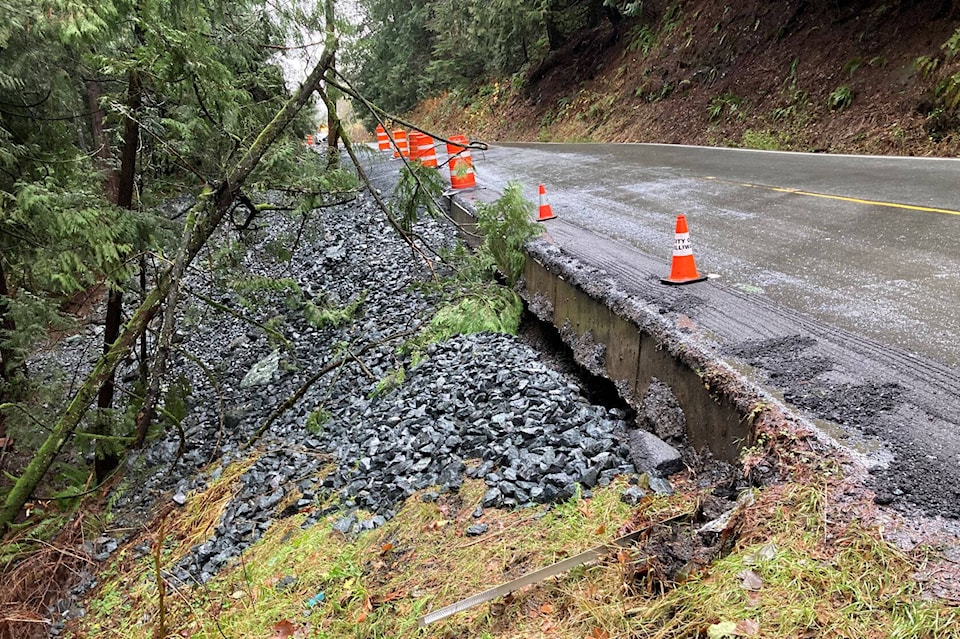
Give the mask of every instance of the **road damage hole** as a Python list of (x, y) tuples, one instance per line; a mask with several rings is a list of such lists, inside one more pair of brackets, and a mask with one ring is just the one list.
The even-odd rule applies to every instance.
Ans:
[(779, 384), (790, 387), (807, 383), (814, 378), (833, 369), (834, 363), (830, 358), (820, 356), (804, 355), (806, 350), (816, 345), (816, 340), (811, 337), (793, 335), (784, 337), (746, 341), (728, 351), (729, 354), (764, 372), (772, 383)]
[(620, 395), (614, 383), (604, 377), (594, 374), (578, 363), (571, 348), (565, 343), (558, 330), (553, 324), (541, 320), (528, 310), (525, 303), (518, 334), (521, 339), (539, 352), (542, 357), (556, 369), (577, 379), (587, 400), (593, 404), (621, 411), (627, 423), (632, 423), (636, 418), (636, 412)]
[(816, 378), (834, 369), (834, 363), (826, 356), (803, 354), (818, 343), (812, 337), (794, 335), (784, 337), (743, 342), (738, 347), (730, 349), (728, 353), (763, 372), (771, 383), (781, 390), (785, 401), (810, 413), (815, 417), (833, 422), (842, 426), (852, 426), (860, 429), (864, 435), (877, 434), (876, 419), (880, 414), (894, 409), (900, 403), (904, 389), (899, 384), (868, 381), (861, 383), (838, 383)]

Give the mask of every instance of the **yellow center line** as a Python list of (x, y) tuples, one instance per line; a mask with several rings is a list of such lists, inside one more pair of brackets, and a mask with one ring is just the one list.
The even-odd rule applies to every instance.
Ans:
[(783, 193), (843, 201), (852, 203), (885, 207), (916, 211), (937, 213), (953, 215), (960, 215), (960, 210), (938, 208), (864, 199), (805, 191), (795, 189), (729, 181), (707, 175), (706, 179), (751, 188), (758, 188)]

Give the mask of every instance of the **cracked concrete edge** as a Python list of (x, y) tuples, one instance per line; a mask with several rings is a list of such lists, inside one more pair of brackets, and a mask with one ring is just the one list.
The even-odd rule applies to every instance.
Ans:
[[(524, 251), (552, 274), (562, 279), (654, 339), (667, 353), (699, 375), (710, 394), (716, 398), (729, 400), (743, 420), (751, 420), (754, 432), (762, 432), (774, 436), (785, 436), (794, 441), (805, 441), (815, 451), (829, 454), (846, 467), (848, 473), (865, 479), (869, 463), (863, 454), (842, 445), (771, 393), (738, 372), (721, 358), (691, 336), (673, 327), (659, 309), (631, 295), (603, 270), (592, 266), (564, 253), (561, 247), (539, 237), (527, 243)], [(493, 201), (492, 191), (479, 189), (469, 194), (452, 194), (446, 197), (449, 208), (455, 205), (472, 217), (476, 215), (475, 201)], [(517, 286), (532, 312), (543, 321), (553, 322), (553, 306), (542, 296), (525, 294), (525, 282), (521, 279)], [(568, 342), (576, 357), (577, 344)], [(589, 369), (594, 362), (582, 362), (577, 362)], [(635, 398), (623, 397), (631, 405)]]

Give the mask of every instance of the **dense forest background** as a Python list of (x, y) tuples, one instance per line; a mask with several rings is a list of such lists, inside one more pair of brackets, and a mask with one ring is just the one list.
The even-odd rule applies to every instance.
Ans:
[(416, 108), (416, 119), (440, 130), (460, 130), (490, 140), (595, 141), (690, 143), (804, 151), (953, 156), (960, 153), (958, 107), (960, 103), (960, 9), (950, 0), (854, 1), (796, 0), (756, 3), (656, 0), (634, 2), (550, 0), (539, 2), (504, 0), (449, 3), (412, 0), (364, 0), (367, 19), (351, 64), (365, 95), (389, 111), (400, 114)]

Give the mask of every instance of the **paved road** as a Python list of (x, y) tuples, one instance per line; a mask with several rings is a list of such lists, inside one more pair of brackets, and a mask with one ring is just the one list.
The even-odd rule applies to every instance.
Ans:
[[(460, 196), (468, 200), (492, 199), (508, 180), (518, 179), (535, 201), (537, 183), (544, 182), (557, 219), (546, 222), (548, 239), (579, 260), (603, 269), (628, 290), (677, 322), (678, 329), (692, 332), (724, 359), (796, 407), (826, 431), (859, 452), (873, 468), (878, 495), (901, 506), (960, 519), (960, 281), (960, 160), (945, 160), (809, 155), (654, 145), (566, 145), (502, 144), (474, 156), (480, 188)], [(669, 271), (676, 214), (687, 214), (698, 267), (718, 278), (685, 287), (665, 287), (658, 280)]]
[(567, 223), (636, 248), (669, 264), (675, 215), (686, 213), (699, 270), (719, 275), (723, 285), (752, 294), (885, 344), (900, 346), (954, 367), (960, 360), (960, 160), (819, 155), (659, 145), (575, 145), (515, 144), (496, 146), (476, 157), (479, 184), (500, 190), (510, 178), (522, 182), (529, 197), (535, 200), (537, 183), (544, 182), (554, 211)]

